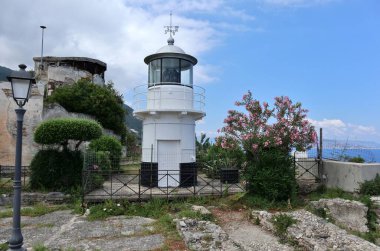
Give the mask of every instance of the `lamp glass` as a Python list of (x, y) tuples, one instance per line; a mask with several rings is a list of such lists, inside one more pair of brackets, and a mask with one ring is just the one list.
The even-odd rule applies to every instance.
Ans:
[(31, 79), (21, 79), (13, 78), (11, 84), (12, 82), (12, 86), (13, 94), (14, 99), (19, 100), (21, 101), (26, 100), (29, 98), (30, 80)]

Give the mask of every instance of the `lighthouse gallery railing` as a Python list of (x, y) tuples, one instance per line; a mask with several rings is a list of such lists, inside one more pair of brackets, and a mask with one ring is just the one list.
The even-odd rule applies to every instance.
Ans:
[[(152, 110), (159, 109), (168, 109), (168, 103), (172, 102), (177, 105), (173, 108), (181, 110), (191, 110), (204, 112), (205, 104), (205, 89), (202, 87), (194, 85), (192, 87), (185, 87), (181, 85), (174, 83), (168, 83), (167, 82), (154, 85), (150, 85), (148, 89), (146, 84), (138, 86), (134, 88), (133, 105), (135, 112), (152, 109)], [(176, 88), (179, 86), (184, 88)]]

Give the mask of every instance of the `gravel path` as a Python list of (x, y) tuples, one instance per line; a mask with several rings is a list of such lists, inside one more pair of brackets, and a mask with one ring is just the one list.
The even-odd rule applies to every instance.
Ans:
[(249, 221), (247, 216), (245, 212), (241, 211), (226, 211), (218, 209), (213, 209), (212, 211), (218, 222), (222, 227), (224, 231), (228, 234), (230, 239), (238, 248), (238, 250), (243, 250), (278, 251), (282, 251), (293, 250), (293, 248), (289, 246), (279, 243), (278, 239), (269, 232), (265, 231), (259, 226), (253, 224)]

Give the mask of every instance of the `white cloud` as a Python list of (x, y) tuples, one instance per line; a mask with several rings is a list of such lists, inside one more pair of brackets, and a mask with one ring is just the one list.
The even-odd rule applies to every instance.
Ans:
[(327, 4), (329, 3), (339, 1), (337, 0), (258, 0), (256, 1), (264, 6), (279, 8), (291, 8), (308, 7), (318, 5)]
[[(106, 80), (113, 80), (117, 89), (123, 93), (131, 90), (133, 86), (145, 83), (147, 78), (147, 67), (143, 61), (144, 57), (157, 51), (160, 47), (165, 45), (168, 35), (164, 34), (163, 26), (169, 24), (169, 12), (173, 10), (173, 24), (181, 26), (175, 37), (176, 45), (182, 48), (188, 53), (200, 59), (194, 74), (196, 84), (209, 83), (215, 80), (212, 73), (215, 68), (202, 61), (201, 56), (206, 52), (221, 44), (229, 30), (244, 31), (250, 27), (243, 22), (251, 21), (255, 18), (242, 10), (229, 6), (227, 2), (220, 0), (197, 0), (193, 1), (181, 0), (115, 0), (111, 1), (103, 0), (61, 0), (51, 1), (37, 0), (33, 1), (21, 0), (2, 0), (1, 6), (4, 11), (0, 16), (0, 65), (15, 69), (19, 63), (26, 63), (30, 69), (34, 67), (32, 57), (40, 55), (41, 32), (40, 25), (45, 25), (44, 56), (78, 56), (95, 58), (107, 62)], [(234, 24), (220, 28), (221, 23), (210, 21), (212, 16), (219, 16), (228, 15), (235, 20)], [(205, 14), (203, 19), (193, 17), (194, 13)], [(16, 20), (15, 13), (19, 13)]]
[(359, 124), (346, 123), (339, 119), (327, 119), (319, 120), (308, 119), (316, 128), (323, 128), (324, 138), (331, 139), (340, 139), (347, 140), (345, 139), (356, 140), (373, 140), (374, 138), (378, 140), (380, 139), (380, 133), (372, 126), (359, 125)]

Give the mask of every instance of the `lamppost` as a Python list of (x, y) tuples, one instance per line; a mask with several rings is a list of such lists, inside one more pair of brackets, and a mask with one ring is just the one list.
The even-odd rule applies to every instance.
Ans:
[(13, 187), (14, 191), (13, 200), (13, 218), (12, 235), (9, 241), (9, 249), (12, 250), (22, 251), (26, 250), (22, 247), (23, 243), (23, 236), (22, 236), (20, 223), (21, 219), (20, 210), (21, 212), (21, 167), (22, 145), (22, 136), (23, 118), (26, 110), (23, 107), (28, 100), (30, 95), (32, 83), (36, 83), (31, 73), (25, 71), (27, 65), (21, 64), (19, 65), (20, 71), (13, 71), (10, 76), (6, 78), (11, 82), (13, 98), (18, 106), (15, 110), (17, 117), (17, 135), (16, 144), (15, 167), (15, 171)]

